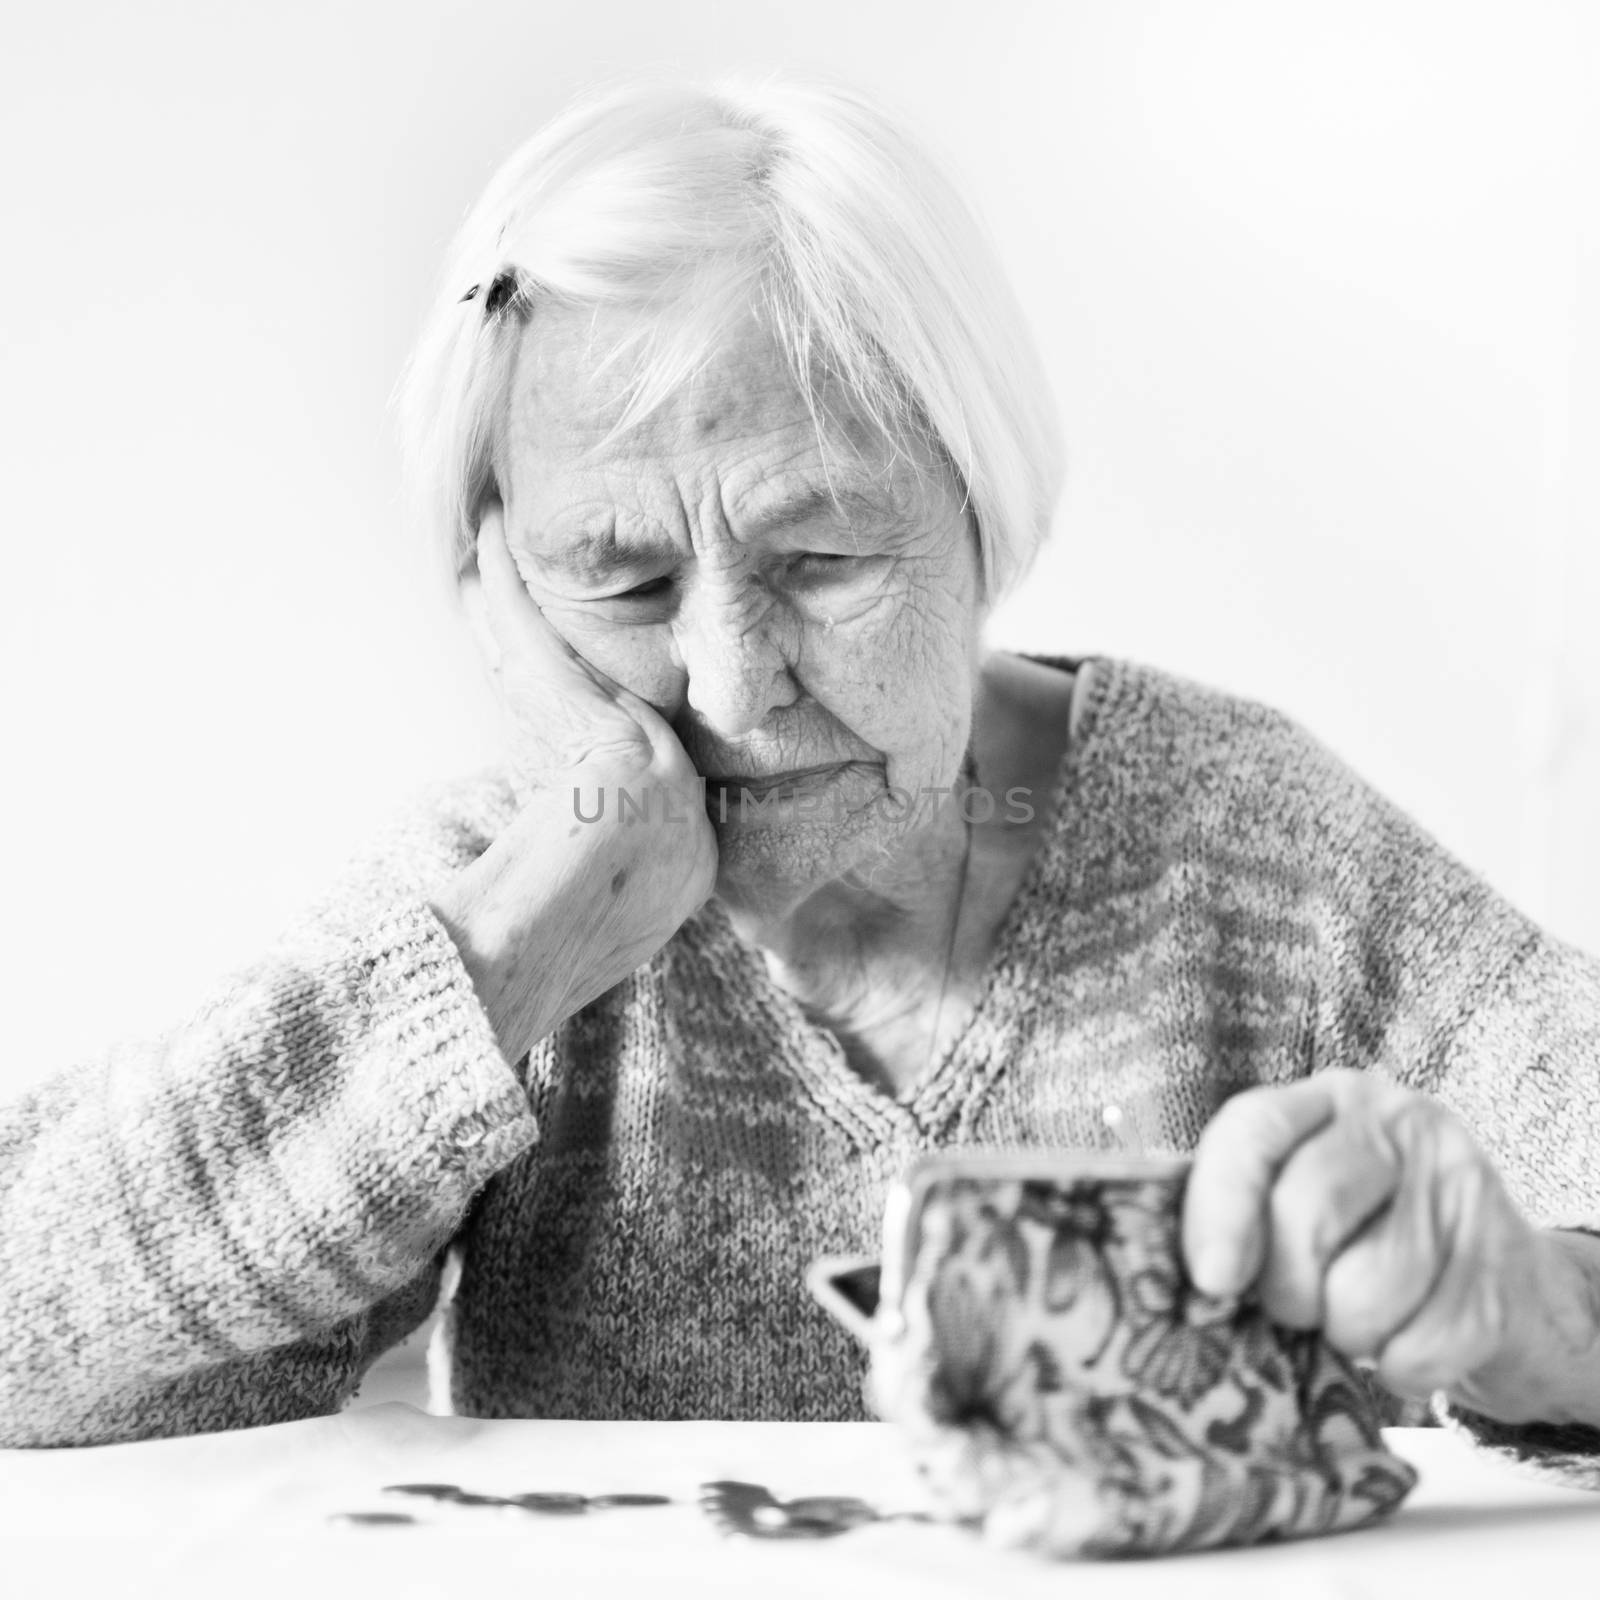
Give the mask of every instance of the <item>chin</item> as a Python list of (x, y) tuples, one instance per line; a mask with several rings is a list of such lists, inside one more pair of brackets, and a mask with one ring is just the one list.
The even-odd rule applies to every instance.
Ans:
[(749, 828), (732, 824), (718, 827), (719, 857), (715, 896), (728, 909), (764, 918), (780, 917), (850, 870), (873, 852), (877, 839), (857, 837), (859, 829), (813, 826)]

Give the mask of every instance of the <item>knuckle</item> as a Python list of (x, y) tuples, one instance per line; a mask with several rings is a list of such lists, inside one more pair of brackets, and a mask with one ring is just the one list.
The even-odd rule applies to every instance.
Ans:
[(1425, 1161), (1439, 1177), (1457, 1181), (1481, 1182), (1489, 1177), (1489, 1164), (1468, 1129), (1448, 1108), (1424, 1096), (1412, 1093), (1389, 1109), (1382, 1122), (1389, 1141), (1408, 1163)]
[(1346, 1124), (1370, 1126), (1382, 1120), (1398, 1099), (1407, 1100), (1420, 1097), (1372, 1071), (1363, 1069), (1335, 1068), (1319, 1073), (1316, 1080), (1327, 1085), (1337, 1119)]
[(1415, 1092), (1406, 1092), (1383, 1110), (1383, 1120), (1391, 1131), (1421, 1141), (1431, 1141), (1440, 1137), (1454, 1121), (1447, 1111), (1437, 1102)]

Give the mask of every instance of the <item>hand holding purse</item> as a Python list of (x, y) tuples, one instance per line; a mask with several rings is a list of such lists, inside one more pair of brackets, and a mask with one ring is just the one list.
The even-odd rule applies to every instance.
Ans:
[(1316, 1334), (1280, 1328), (1249, 1302), (1212, 1300), (1192, 1288), (1183, 1266), (1179, 1227), (1188, 1160), (1079, 1153), (967, 1151), (924, 1158), (896, 1188), (886, 1213), (883, 1264), (835, 1259), (815, 1264), (813, 1290), (870, 1348), (869, 1402), (903, 1433), (943, 1516), (978, 1522), (995, 1541), (1058, 1556), (1152, 1555), (1329, 1533), (1366, 1524), (1397, 1507), (1415, 1483), (1415, 1471), (1386, 1449), (1370, 1395), (1354, 1369)]

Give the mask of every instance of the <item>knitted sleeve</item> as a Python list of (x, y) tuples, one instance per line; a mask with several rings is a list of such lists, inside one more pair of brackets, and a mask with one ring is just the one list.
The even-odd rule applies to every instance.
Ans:
[(441, 1255), (476, 1190), (536, 1138), (525, 1091), (504, 1060), (449, 935), (425, 904), (425, 890), (484, 847), (496, 806), (481, 785), (445, 802), (441, 791), (402, 819), (383, 843), (259, 960), (223, 983), (187, 1021), (152, 1042), (119, 1046), (48, 1081), (0, 1111), (0, 1306), (8, 1342), (0, 1373), (0, 1446), (98, 1443), (275, 1422), (336, 1410), (355, 1390), (366, 1365), (431, 1311)]
[[(1537, 1225), (1600, 1228), (1600, 962), (1545, 933), (1403, 814), (1319, 751), (1313, 753), (1305, 796), (1316, 795), (1318, 921), (1323, 934), (1315, 1064), (1369, 1067), (1440, 1100), (1458, 1115), (1496, 1165), (1514, 1199)], [(1600, 1429), (1509, 1426), (1451, 1407), (1440, 1398), (1434, 1414), (1489, 1449), (1567, 1481), (1600, 1488)]]

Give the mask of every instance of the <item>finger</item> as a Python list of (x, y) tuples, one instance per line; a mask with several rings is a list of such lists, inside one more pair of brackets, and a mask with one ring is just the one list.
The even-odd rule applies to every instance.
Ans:
[(1259, 1285), (1263, 1309), (1275, 1321), (1294, 1328), (1315, 1328), (1324, 1320), (1324, 1277), (1336, 1257), (1392, 1201), (1402, 1184), (1402, 1167), (1382, 1121), (1380, 1100), (1346, 1104), (1342, 1114), (1294, 1150), (1277, 1175), (1268, 1202), (1268, 1234)]
[(1324, 1279), (1325, 1302), (1323, 1331), (1330, 1344), (1350, 1358), (1378, 1361), (1383, 1351), (1418, 1314), (1439, 1287), (1443, 1265), (1428, 1218), (1426, 1202), (1407, 1186), (1379, 1219), (1334, 1260)]
[(1265, 1258), (1267, 1200), (1277, 1173), (1296, 1148), (1334, 1118), (1335, 1093), (1324, 1074), (1287, 1086), (1250, 1089), (1226, 1102), (1203, 1131), (1193, 1161), (1184, 1201), (1183, 1247), (1192, 1280), (1205, 1293), (1224, 1298), (1240, 1294), (1255, 1280)]
[(1398, 1393), (1419, 1398), (1452, 1383), (1492, 1358), (1504, 1332), (1508, 1309), (1501, 1295), (1509, 1274), (1500, 1269), (1525, 1242), (1512, 1226), (1520, 1223), (1495, 1171), (1454, 1117), (1425, 1103), (1407, 1109), (1391, 1126), (1407, 1172), (1400, 1194), (1371, 1241), (1327, 1281), (1330, 1340), (1351, 1353), (1376, 1356), (1379, 1379)]
[[(537, 684), (543, 696), (562, 701), (569, 720), (591, 721), (596, 713), (620, 707), (639, 731), (655, 745), (677, 745), (658, 709), (618, 682), (577, 651), (550, 622), (527, 587), (504, 533), (503, 508), (495, 502), (486, 511), (479, 528), (478, 562), (491, 629), (503, 652), (498, 670), (504, 685), (515, 675)], [(544, 709), (548, 717), (555, 709), (547, 703)]]
[(1451, 1387), (1487, 1364), (1499, 1350), (1501, 1323), (1489, 1286), (1472, 1252), (1453, 1249), (1423, 1303), (1411, 1320), (1383, 1345), (1376, 1362), (1376, 1374), (1388, 1389), (1406, 1398), (1426, 1399), (1437, 1390)]

